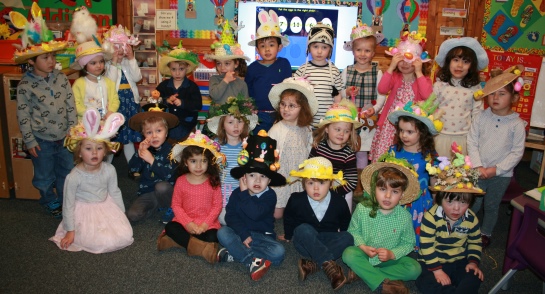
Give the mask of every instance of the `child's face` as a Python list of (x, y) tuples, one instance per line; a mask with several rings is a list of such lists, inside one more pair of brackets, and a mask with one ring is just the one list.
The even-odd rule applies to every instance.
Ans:
[(392, 188), (387, 183), (385, 187), (376, 187), (375, 190), (376, 198), (382, 212), (386, 214), (392, 211), (398, 204), (403, 194), (402, 187)]
[(244, 129), (244, 122), (242, 119), (238, 119), (231, 115), (229, 115), (225, 117), (225, 118), (223, 126), (228, 137), (236, 138), (240, 138), (240, 136)]
[(336, 123), (331, 123), (327, 126), (325, 130), (328, 135), (328, 143), (331, 148), (336, 149), (340, 149), (349, 141), (352, 130), (353, 124), (346, 122), (334, 122)]
[(97, 76), (101, 75), (104, 70), (105, 61), (103, 56), (98, 55), (89, 61), (86, 65), (86, 71), (93, 75)]
[(208, 159), (202, 154), (193, 154), (192, 156), (187, 159), (185, 163), (188, 168), (189, 172), (193, 175), (198, 177), (203, 175), (207, 172), (208, 166)]
[(403, 60), (399, 62), (397, 67), (402, 74), (410, 74), (414, 73), (415, 69), (414, 65), (411, 63), (406, 62)]
[(292, 95), (284, 95), (281, 99), (279, 103), (279, 110), (282, 117), (283, 121), (290, 125), (297, 125), (298, 117), (301, 110), (301, 106), (297, 102), (296, 97)]
[(465, 201), (461, 200), (450, 200), (444, 199), (442, 202), (441, 206), (442, 206), (446, 216), (452, 221), (456, 221), (465, 214), (465, 213), (469, 207), (469, 203)]
[(92, 140), (84, 139), (82, 142), (81, 147), (80, 156), (84, 165), (96, 167), (102, 162), (106, 153), (106, 149), (103, 142), (96, 142)]
[(272, 38), (269, 38), (263, 41), (259, 41), (257, 45), (257, 50), (262, 59), (260, 62), (263, 64), (272, 64), (276, 60), (278, 52), (282, 49), (282, 45), (278, 44), (277, 40), (276, 40)]
[(172, 78), (177, 81), (182, 81), (185, 77), (187, 73), (187, 66), (181, 64), (176, 62), (172, 62), (169, 64), (169, 68), (171, 73)]
[(353, 41), (353, 53), (356, 63), (360, 65), (367, 65), (371, 63), (373, 58), (375, 55), (375, 43), (373, 39), (369, 38), (363, 38)]
[(487, 101), (493, 113), (500, 116), (504, 116), (509, 114), (513, 112), (511, 108), (514, 102), (518, 101), (518, 95), (513, 94), (504, 87), (497, 91), (487, 96)]
[(253, 173), (248, 173), (244, 175), (244, 176), (246, 180), (246, 184), (251, 195), (259, 194), (260, 193), (266, 189), (270, 182), (270, 179), (265, 175), (261, 174), (257, 172), (251, 172)]
[(449, 69), (451, 74), (453, 78), (458, 79), (463, 79), (468, 73), (471, 65), (471, 61), (465, 60), (460, 57), (454, 57), (451, 61), (449, 65)]
[(329, 180), (324, 180), (320, 181), (316, 179), (306, 179), (304, 183), (304, 188), (308, 196), (314, 200), (320, 202), (326, 197), (328, 193), (331, 186), (331, 181)]
[(328, 58), (331, 51), (331, 47), (329, 45), (322, 43), (318, 43), (316, 42), (309, 45), (309, 50), (312, 57), (312, 60), (314, 64), (319, 65), (323, 65), (327, 63), (327, 58)]
[(418, 152), (420, 149), (420, 144), (419, 140), (420, 138), (420, 134), (413, 122), (408, 122), (403, 120), (399, 120), (399, 136), (403, 145), (404, 149), (410, 152)]
[(166, 127), (161, 123), (159, 122), (155, 122), (157, 123), (153, 123), (145, 125), (143, 129), (143, 134), (146, 140), (148, 140), (151, 146), (155, 148), (159, 148), (165, 141), (167, 137), (168, 133), (168, 131)]
[(54, 70), (56, 62), (55, 55), (55, 53), (48, 53), (40, 55), (36, 56), (36, 61), (30, 59), (28, 63), (34, 67), (33, 73), (40, 76), (45, 77)]
[(216, 63), (216, 67), (217, 71), (221, 74), (224, 74), (228, 72), (233, 72), (235, 71), (237, 66), (238, 66), (238, 62), (234, 60), (217, 60)]

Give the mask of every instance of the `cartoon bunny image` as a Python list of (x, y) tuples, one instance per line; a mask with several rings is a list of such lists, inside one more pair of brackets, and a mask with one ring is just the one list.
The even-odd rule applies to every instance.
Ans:
[(265, 38), (270, 37), (276, 37), (280, 38), (283, 46), (287, 46), (289, 44), (289, 40), (286, 36), (282, 36), (279, 23), (279, 18), (276, 12), (272, 9), (268, 11), (261, 10), (258, 15), (258, 20), (259, 18), (260, 25), (257, 30), (256, 36), (252, 35), (252, 41), (248, 44), (254, 47), (257, 39)]

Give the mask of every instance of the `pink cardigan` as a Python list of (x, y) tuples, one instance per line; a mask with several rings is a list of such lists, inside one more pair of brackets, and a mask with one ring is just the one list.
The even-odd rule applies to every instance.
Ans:
[[(378, 85), (378, 92), (385, 95), (389, 92), (387, 99), (378, 120), (378, 126), (382, 126), (387, 118), (389, 109), (392, 105), (396, 99), (395, 95), (402, 84), (403, 78), (402, 74), (398, 72), (391, 74), (385, 71)], [(416, 79), (416, 82), (412, 84), (412, 88), (415, 95), (414, 102), (422, 101), (427, 99), (433, 91), (432, 83), (430, 78), (425, 76)]]

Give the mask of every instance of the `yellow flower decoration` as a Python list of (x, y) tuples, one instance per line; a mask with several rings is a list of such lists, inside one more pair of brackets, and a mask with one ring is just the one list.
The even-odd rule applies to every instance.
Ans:
[(484, 93), (482, 89), (478, 89), (480, 90), (475, 91), (473, 95), (474, 95), (474, 98), (480, 98), (485, 95), (484, 94)]

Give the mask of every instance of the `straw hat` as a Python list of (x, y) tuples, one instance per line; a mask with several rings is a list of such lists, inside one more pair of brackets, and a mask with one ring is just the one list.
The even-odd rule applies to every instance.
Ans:
[(520, 76), (524, 70), (524, 66), (520, 65), (515, 65), (503, 71), (503, 73), (488, 80), (484, 88), (484, 89), (476, 91), (474, 94), (475, 100), (479, 100), (495, 92), (509, 84), (511, 84), (514, 80), (519, 79), (515, 85), (515, 91), (519, 92), (522, 86), (523, 86), (523, 82)]
[(195, 133), (190, 133), (189, 137), (184, 141), (174, 145), (169, 155), (169, 159), (180, 163), (181, 159), (183, 150), (188, 146), (197, 146), (209, 150), (213, 154), (214, 158), (213, 164), (217, 164), (221, 167), (225, 165), (226, 161), (226, 158), (224, 154), (220, 152), (221, 148), (219, 144), (200, 132), (201, 131), (197, 129)]
[(220, 120), (221, 116), (231, 115), (237, 118), (244, 118), (248, 124), (250, 131), (254, 129), (258, 123), (257, 109), (255, 103), (253, 99), (249, 97), (244, 97), (241, 95), (238, 97), (233, 97), (235, 96), (228, 97), (226, 103), (221, 105), (217, 104), (212, 105), (209, 111), (209, 117), (207, 120), (207, 127), (211, 133), (217, 134)]
[(194, 71), (199, 64), (198, 55), (192, 52), (187, 50), (182, 47), (182, 41), (180, 41), (179, 46), (173, 50), (169, 51), (168, 53), (164, 53), (160, 55), (159, 60), (159, 72), (164, 76), (170, 76), (171, 74), (168, 64), (174, 61), (182, 61), (187, 63), (188, 65), (186, 72), (188, 74)]
[(485, 69), (488, 66), (489, 60), (486, 52), (477, 40), (477, 39), (469, 37), (461, 37), (449, 39), (443, 42), (440, 47), (437, 55), (434, 60), (439, 64), (440, 68), (445, 66), (444, 61), (445, 63), (446, 56), (450, 50), (456, 47), (462, 46), (467, 47), (473, 50), (477, 57), (478, 65), (478, 69), (481, 70)]
[(320, 120), (319, 124), (315, 125), (316, 128), (319, 128), (323, 126), (331, 123), (340, 122), (344, 122), (353, 123), (355, 130), (363, 125), (358, 119), (358, 114), (357, 109), (354, 104), (350, 100), (346, 99), (342, 99), (341, 102), (332, 104), (326, 112), (324, 118)]
[(380, 44), (384, 39), (384, 35), (381, 33), (377, 32), (375, 33), (372, 28), (366, 25), (367, 24), (361, 24), (361, 23), (356, 26), (354, 26), (351, 32), (350, 37), (350, 41), (346, 41), (343, 46), (344, 50), (348, 51), (352, 51), (352, 46), (354, 41), (358, 39), (373, 36), (376, 38), (376, 44)]
[(221, 60), (219, 61), (237, 59), (241, 58), (250, 61), (250, 58), (244, 55), (244, 53), (241, 48), (240, 44), (235, 42), (234, 37), (236, 33), (232, 28), (228, 20), (224, 20), (222, 27), (222, 31), (219, 37), (220, 40), (215, 42), (211, 45), (211, 49), (215, 50), (213, 54), (205, 54), (204, 58), (208, 60)]
[(309, 80), (303, 77), (290, 77), (283, 80), (283, 82), (279, 84), (275, 84), (272, 88), (269, 93), (269, 99), (274, 108), (278, 111), (278, 105), (280, 101), (280, 96), (284, 90), (288, 89), (292, 89), (300, 91), (307, 99), (313, 116), (317, 113), (318, 109), (318, 102), (316, 97), (314, 93), (314, 88)]
[(160, 117), (164, 119), (167, 123), (169, 129), (174, 127), (179, 123), (178, 118), (176, 115), (166, 112), (165, 112), (168, 108), (166, 105), (158, 103), (150, 103), (142, 106), (143, 112), (138, 113), (130, 118), (128, 124), (130, 128), (137, 131), (141, 131), (143, 121), (144, 121), (151, 117)]
[(405, 32), (400, 41), (397, 47), (391, 47), (387, 50), (385, 52), (386, 55), (393, 56), (398, 53), (403, 53), (405, 62), (410, 63), (414, 61), (419, 57), (423, 63), (431, 61), (427, 52), (423, 51), (425, 46), (426, 40), (420, 33), (414, 31), (410, 33)]
[(341, 185), (346, 185), (346, 180), (344, 180), (342, 170), (335, 174), (334, 175), (332, 163), (327, 159), (323, 157), (314, 157), (304, 161), (304, 162), (299, 165), (299, 170), (294, 170), (290, 171), (289, 176), (287, 180), (289, 184), (304, 178), (309, 179), (332, 180), (332, 188), (335, 188)]
[(394, 111), (387, 116), (391, 123), (395, 125), (401, 116), (408, 116), (417, 119), (425, 124), (432, 135), (436, 135), (442, 130), (443, 124), (439, 119), (442, 113), (434, 114), (434, 113), (438, 106), (439, 105), (435, 103), (436, 97), (435, 93), (432, 93), (426, 101), (418, 102), (414, 104), (411, 100), (407, 104), (395, 107)]
[[(74, 62), (69, 67), (76, 70), (80, 70), (84, 68), (83, 67), (80, 63), (79, 61), (86, 57), (89, 57), (97, 55), (104, 55), (102, 47), (101, 47), (94, 41), (88, 41), (78, 45), (76, 49), (76, 58)], [(89, 60), (87, 60), (86, 64)]]
[(258, 13), (258, 18), (261, 23), (257, 30), (255, 38), (252, 34), (252, 40), (247, 44), (251, 46), (256, 46), (257, 40), (270, 37), (276, 37), (281, 39), (281, 43), (284, 47), (289, 45), (289, 41), (288, 37), (281, 35), (279, 23), (279, 18), (275, 11), (271, 9), (269, 12), (262, 10)]

